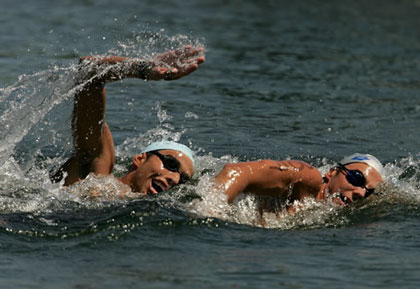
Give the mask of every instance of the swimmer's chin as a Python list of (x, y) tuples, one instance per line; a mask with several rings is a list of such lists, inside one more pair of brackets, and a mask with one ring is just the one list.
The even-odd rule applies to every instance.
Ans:
[(160, 193), (166, 190), (163, 187), (160, 182), (153, 180), (151, 180), (146, 187), (140, 190), (136, 190), (135, 188), (131, 187), (131, 195), (136, 195), (137, 197), (144, 196), (155, 196)]
[(334, 195), (333, 202), (336, 204), (341, 206), (345, 206), (350, 205), (353, 201), (347, 197), (341, 194), (341, 193), (337, 193)]

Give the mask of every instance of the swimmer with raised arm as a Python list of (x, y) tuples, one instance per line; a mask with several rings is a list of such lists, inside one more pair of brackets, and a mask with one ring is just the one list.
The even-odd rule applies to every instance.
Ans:
[[(51, 178), (54, 182), (59, 182), (65, 177), (64, 182), (65, 186), (71, 185), (85, 178), (92, 173), (96, 175), (111, 175), (115, 160), (115, 155), (113, 138), (110, 130), (105, 120), (106, 98), (105, 84), (114, 81), (129, 77), (147, 80), (175, 80), (187, 75), (197, 69), (200, 64), (204, 62), (203, 49), (188, 46), (184, 48), (158, 55), (153, 61), (140, 61), (139, 59), (116, 56), (90, 56), (81, 58), (81, 65), (89, 65), (96, 67), (87, 74), (81, 83), (85, 82), (84, 87), (76, 93), (74, 101), (72, 127), (74, 151), (69, 159)], [(165, 141), (151, 144), (134, 157), (131, 169), (122, 177), (118, 179), (121, 183), (128, 185), (133, 192), (141, 194), (154, 194), (168, 190), (174, 186), (188, 181), (194, 173), (194, 160), (193, 153), (187, 146), (174, 142)]]
[(374, 192), (376, 186), (383, 181), (383, 166), (377, 158), (371, 155), (356, 153), (345, 158), (339, 163), (328, 171), (324, 176), (314, 167), (304, 162), (293, 160), (278, 161), (268, 160), (227, 164), (215, 178), (216, 184), (222, 188), (227, 196), (227, 200), (230, 204), (240, 193), (252, 193), (256, 195), (279, 197), (286, 204), (292, 204), (295, 200), (300, 201), (307, 197), (312, 197), (318, 200), (325, 200), (332, 194), (334, 202), (343, 205), (349, 204), (357, 200), (366, 198)]

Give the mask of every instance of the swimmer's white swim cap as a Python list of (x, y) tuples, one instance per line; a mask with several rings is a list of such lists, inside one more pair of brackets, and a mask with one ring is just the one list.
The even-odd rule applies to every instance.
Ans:
[(372, 167), (382, 176), (383, 176), (384, 169), (382, 164), (381, 163), (377, 158), (372, 155), (368, 154), (367, 154), (356, 153), (349, 156), (343, 158), (340, 162), (340, 164), (344, 165), (352, 163), (364, 163)]
[(185, 154), (192, 161), (193, 165), (194, 166), (195, 166), (194, 155), (193, 151), (191, 149), (184, 145), (176, 142), (170, 141), (161, 141), (157, 142), (154, 142), (143, 149), (140, 153), (151, 152), (149, 151), (166, 150), (174, 150), (179, 151)]

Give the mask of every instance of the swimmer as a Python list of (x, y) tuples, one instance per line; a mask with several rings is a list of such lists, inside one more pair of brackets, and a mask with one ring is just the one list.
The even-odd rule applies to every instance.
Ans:
[[(80, 65), (86, 67), (92, 67), (79, 83), (84, 83), (84, 87), (75, 94), (72, 118), (72, 126), (74, 151), (71, 156), (50, 179), (55, 182), (60, 182), (64, 177), (64, 185), (68, 186), (76, 183), (85, 178), (90, 174), (99, 175), (111, 175), (115, 160), (114, 141), (110, 130), (105, 120), (106, 98), (105, 84), (125, 78), (137, 78), (145, 80), (175, 80), (192, 73), (204, 62), (203, 48), (187, 47), (157, 55), (152, 61), (144, 61), (134, 58), (115, 56), (89, 56), (81, 58)], [(168, 190), (174, 186), (188, 181), (194, 173), (194, 153), (186, 146), (177, 142), (164, 141), (153, 143), (142, 150), (134, 158), (130, 169), (119, 181), (129, 186), (133, 192), (143, 195), (148, 194), (155, 194)]]
[[(266, 160), (226, 164), (219, 174), (213, 180), (223, 189), (229, 203), (236, 199), (241, 192), (264, 196), (270, 196), (278, 198), (286, 204), (293, 204), (294, 200), (300, 201), (307, 197), (312, 197), (319, 201), (326, 200), (331, 194), (334, 202), (343, 205), (350, 204), (357, 200), (366, 198), (373, 194), (376, 186), (383, 181), (383, 166), (377, 158), (371, 155), (357, 153), (346, 157), (327, 172), (324, 176), (314, 167), (304, 162), (293, 160), (276, 161), (272, 160)], [(293, 212), (293, 205), (287, 208)]]

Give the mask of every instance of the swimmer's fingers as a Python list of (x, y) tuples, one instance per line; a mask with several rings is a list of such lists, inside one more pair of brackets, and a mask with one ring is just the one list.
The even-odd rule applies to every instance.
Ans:
[(194, 60), (198, 63), (196, 64), (200, 64), (204, 62), (205, 62), (205, 57), (203, 56), (199, 56), (201, 57), (198, 57)]
[(175, 80), (187, 75), (191, 73), (197, 69), (198, 68), (198, 64), (194, 63), (194, 64), (189, 65), (181, 69), (174, 68), (170, 69), (169, 69), (162, 67), (156, 67), (152, 69), (151, 73), (148, 74), (146, 78), (148, 80)]
[(167, 80), (175, 80), (187, 75), (191, 73), (197, 69), (199, 65), (198, 63), (194, 63), (180, 69), (173, 68), (172, 70), (168, 70), (165, 74), (164, 79)]
[[(190, 60), (191, 57), (197, 56), (204, 53), (204, 49), (205, 48), (201, 47), (196, 48), (190, 45), (183, 48), (175, 50), (156, 56), (156, 60), (164, 63), (170, 66), (178, 66), (183, 63)], [(203, 59), (202, 63), (204, 60), (204, 56), (201, 56), (197, 58)]]
[(205, 61), (204, 57), (200, 57), (193, 60), (187, 61), (189, 62), (183, 64), (182, 66), (178, 65), (170, 67), (157, 66), (150, 69), (145, 74), (145, 80), (175, 80), (187, 75), (195, 71), (199, 66), (199, 65)]
[(197, 69), (199, 65), (205, 62), (204, 49), (203, 47), (194, 47), (189, 45), (179, 49), (170, 51), (156, 56), (154, 61), (148, 64), (142, 74), (144, 79), (149, 80), (175, 80), (187, 75), (191, 73)]
[(204, 48), (202, 47), (194, 47), (190, 45), (189, 45), (182, 48), (174, 51), (174, 53), (175, 55), (180, 56), (186, 58), (188, 58), (199, 55), (204, 53)]

